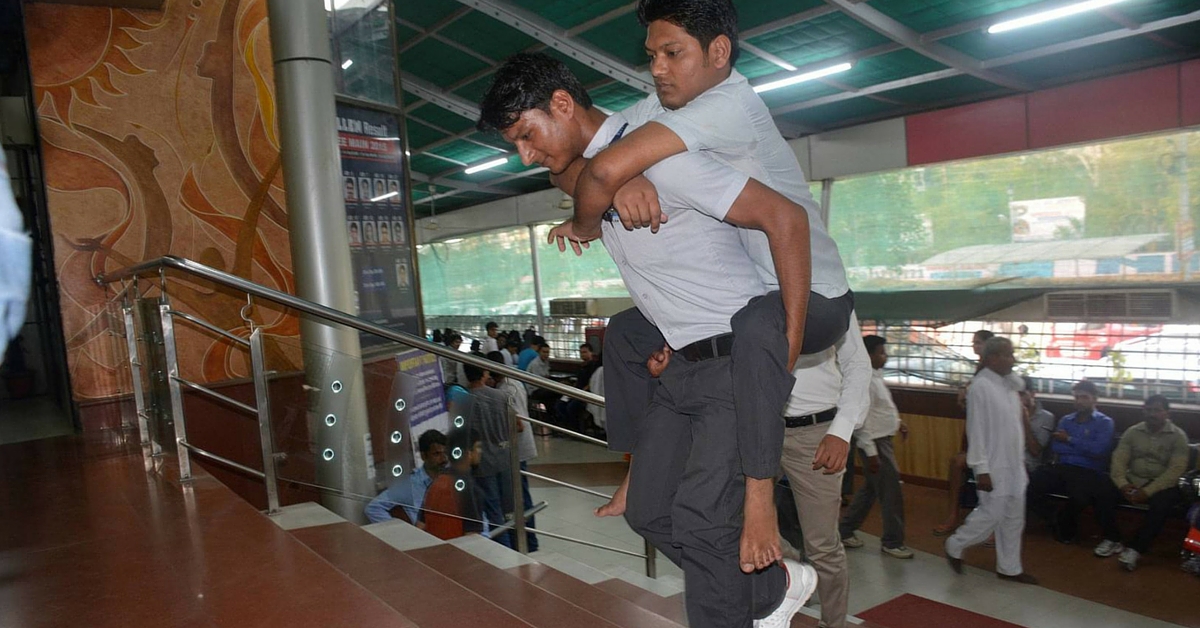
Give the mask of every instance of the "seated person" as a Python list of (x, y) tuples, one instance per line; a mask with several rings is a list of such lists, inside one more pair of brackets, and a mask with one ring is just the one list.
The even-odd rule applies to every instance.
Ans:
[[(575, 380), (575, 386), (584, 391), (591, 391), (591, 379), (596, 370), (601, 367), (601, 360), (594, 352), (590, 344), (584, 343), (579, 346), (579, 355), (582, 362), (581, 368)], [(587, 432), (589, 426), (583, 425), (579, 418), (580, 414), (588, 407), (585, 402), (570, 398), (559, 399), (556, 405), (556, 413), (563, 425), (574, 429), (579, 426), (581, 432)]]
[(440, 475), (429, 488), (425, 500), (425, 531), (443, 540), (456, 538), (473, 533), (486, 534), (490, 528), (482, 513), (483, 497), (473, 475), (473, 469), (478, 466), (482, 458), (482, 446), (481, 433), (465, 427), (454, 429), (448, 439), (450, 464), (446, 472)]
[(530, 338), (527, 346), (519, 352), (517, 362), (517, 367), (522, 370), (529, 371), (529, 365), (537, 359), (540, 354), (542, 347), (546, 345), (546, 340), (541, 336), (535, 335)]
[(420, 512), (427, 490), (444, 471), (447, 464), (447, 439), (439, 430), (431, 429), (421, 434), (418, 440), (418, 446), (423, 463), (409, 475), (396, 478), (391, 485), (370, 502), (365, 509), (366, 518), (372, 523), (379, 523), (393, 519), (391, 512), (397, 506), (402, 508), (408, 522), (425, 529)]
[(1029, 377), (1024, 376), (1025, 389), (1019, 393), (1023, 409), (1023, 417), (1026, 423), (1025, 458), (1026, 468), (1031, 477), (1048, 459), (1050, 438), (1058, 421), (1050, 411), (1046, 410), (1036, 398), (1033, 382)]
[(1183, 495), (1177, 485), (1178, 478), (1186, 471), (1189, 453), (1186, 433), (1169, 420), (1169, 401), (1163, 395), (1153, 395), (1145, 401), (1143, 422), (1132, 427), (1124, 433), (1113, 455), (1110, 475), (1114, 485), (1129, 503), (1147, 505), (1149, 509), (1133, 539), (1121, 553), (1118, 560), (1126, 570), (1134, 570), (1141, 555), (1148, 551), (1153, 541), (1163, 529), (1166, 520), (1174, 508), (1183, 501)]
[[(1091, 382), (1083, 379), (1072, 387), (1077, 412), (1064, 416), (1051, 436), (1051, 448), (1058, 462), (1040, 468), (1030, 479), (1028, 490), (1028, 502), (1031, 510), (1049, 522), (1056, 539), (1064, 543), (1074, 542), (1077, 532), (1077, 515), (1085, 506), (1092, 505), (1104, 538), (1094, 551), (1097, 556), (1104, 557), (1121, 552), (1120, 535), (1115, 518), (1115, 505), (1120, 496), (1107, 475), (1108, 460), (1113, 446), (1114, 423), (1111, 418), (1096, 410), (1097, 387)], [(1069, 503), (1056, 513), (1052, 494), (1065, 494)]]

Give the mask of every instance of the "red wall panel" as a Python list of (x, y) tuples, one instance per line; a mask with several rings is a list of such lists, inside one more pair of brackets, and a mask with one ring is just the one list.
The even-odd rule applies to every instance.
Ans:
[(1030, 148), (1041, 148), (1143, 133), (1178, 127), (1180, 120), (1179, 70), (1177, 64), (1128, 74), (1105, 78), (1032, 93), (1028, 95), (1029, 137)]
[(1180, 70), (1181, 104), (1182, 126), (1200, 125), (1200, 59), (1181, 64)]
[(1015, 96), (906, 117), (906, 140), (909, 165), (915, 165), (1011, 152), (1028, 149), (1026, 134), (1026, 101), (1024, 96)]

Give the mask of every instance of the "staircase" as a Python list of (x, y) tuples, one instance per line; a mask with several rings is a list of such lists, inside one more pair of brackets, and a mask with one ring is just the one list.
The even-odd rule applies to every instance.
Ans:
[(399, 520), (359, 527), (311, 503), (284, 508), (273, 520), (331, 565), (415, 625), (422, 628), (459, 627), (468, 621), (488, 626), (522, 628), (677, 628), (686, 625), (681, 594), (664, 597), (623, 579), (613, 577), (559, 554), (525, 556), (477, 535), (445, 542)]

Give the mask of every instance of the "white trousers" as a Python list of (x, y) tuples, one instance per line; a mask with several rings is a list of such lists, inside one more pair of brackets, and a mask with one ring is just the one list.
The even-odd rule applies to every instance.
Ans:
[(961, 558), (964, 549), (984, 542), (994, 531), (996, 539), (997, 572), (1004, 575), (1017, 575), (1022, 573), (1021, 556), (1022, 539), (1025, 522), (1025, 495), (1004, 495), (994, 496), (987, 492), (979, 491), (979, 504), (969, 515), (964, 522), (946, 542), (945, 547), (947, 554), (954, 558)]

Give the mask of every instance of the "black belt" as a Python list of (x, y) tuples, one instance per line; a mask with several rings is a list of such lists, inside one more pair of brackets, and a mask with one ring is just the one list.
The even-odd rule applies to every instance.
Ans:
[(726, 333), (694, 342), (676, 351), (686, 359), (693, 362), (727, 356), (731, 354), (734, 337), (732, 333)]
[(837, 408), (835, 407), (816, 413), (802, 416), (790, 417), (784, 416), (786, 428), (794, 428), (811, 426), (831, 421), (834, 419), (837, 413)]

